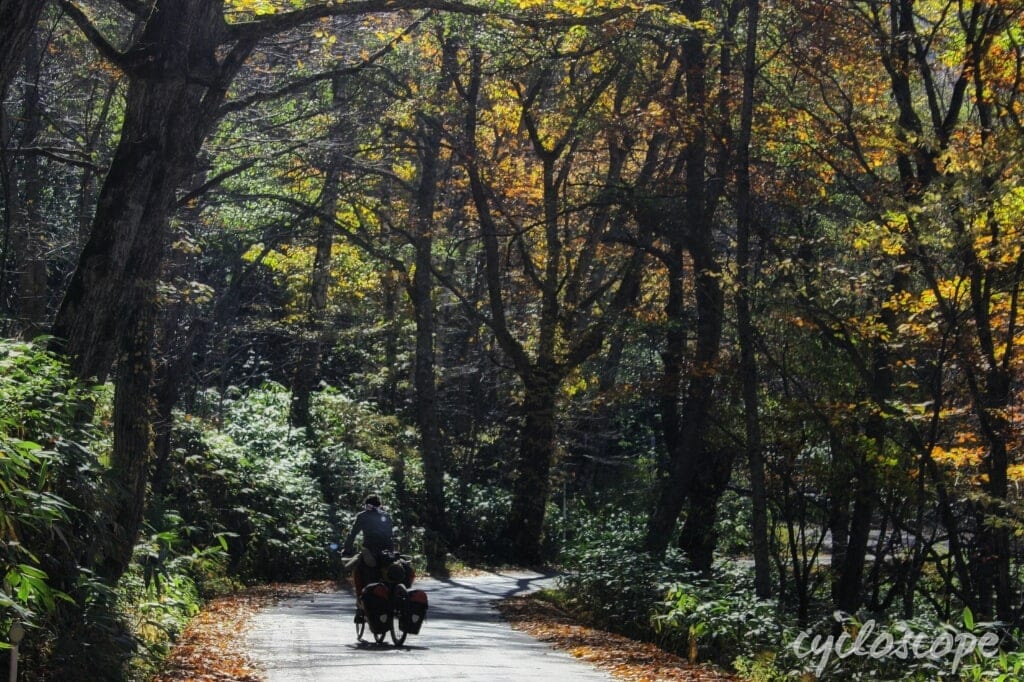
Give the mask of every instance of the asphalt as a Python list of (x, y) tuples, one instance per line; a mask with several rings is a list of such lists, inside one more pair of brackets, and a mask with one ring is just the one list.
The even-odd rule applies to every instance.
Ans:
[[(287, 601), (257, 614), (246, 633), (249, 653), (264, 669), (267, 682), (325, 682), (339, 680), (375, 682), (434, 680), (524, 681), (611, 680), (611, 676), (508, 627), (491, 604), (508, 596), (524, 594), (550, 583), (550, 578), (536, 573), (496, 573), (441, 581), (430, 579), (418, 581), (414, 587), (427, 591), (431, 603), (420, 635), (410, 635), (401, 649), (390, 646), (390, 636), (384, 645), (357, 642), (353, 619), (355, 604), (351, 592), (322, 593)], [(373, 640), (368, 631), (364, 638)]]

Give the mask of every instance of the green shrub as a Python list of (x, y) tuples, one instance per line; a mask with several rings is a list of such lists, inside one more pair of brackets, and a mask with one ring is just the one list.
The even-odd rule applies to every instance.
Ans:
[(670, 647), (674, 633), (667, 632), (660, 634), (653, 629), (651, 620), (663, 598), (669, 580), (683, 570), (682, 564), (673, 552), (665, 561), (656, 560), (641, 550), (644, 536), (646, 519), (643, 515), (617, 510), (607, 510), (602, 514), (579, 515), (568, 543), (560, 558), (567, 572), (560, 581), (568, 602), (577, 612), (584, 614), (597, 624), (629, 636), (658, 640)]
[(736, 659), (757, 660), (775, 651), (781, 643), (787, 641), (792, 626), (785, 621), (775, 601), (757, 599), (749, 571), (730, 564), (716, 566), (712, 577), (704, 578), (695, 574), (685, 575), (668, 589), (661, 612), (652, 620), (658, 630), (678, 633), (688, 640), (690, 657), (726, 665), (732, 664)]
[(752, 544), (752, 504), (748, 495), (742, 495), (729, 488), (719, 499), (715, 525), (715, 530), (718, 540), (716, 551), (725, 556), (750, 555)]
[(67, 593), (77, 581), (76, 557), (90, 542), (90, 520), (85, 512), (96, 499), (99, 476), (96, 456), (87, 445), (95, 436), (89, 425), (79, 424), (75, 417), (91, 406), (95, 394), (82, 388), (72, 379), (62, 361), (38, 344), (0, 339), (0, 526), (5, 540), (0, 556), (0, 574), (4, 581), (0, 593), (0, 632), (6, 632), (15, 618), (32, 627), (50, 627), (49, 617), (57, 610), (60, 600), (69, 600)]
[(223, 423), (220, 429), (209, 423), (182, 417), (174, 434), (175, 451), (163, 507), (177, 509), (199, 546), (210, 546), (217, 535), (230, 530), (234, 534), (228, 543), (232, 560), (231, 569), (246, 579), (289, 580), (326, 575), (331, 561), (327, 547), (334, 534), (329, 521), (329, 509), (314, 473), (314, 458), (303, 436), (288, 424), (289, 393), (278, 385), (268, 385), (223, 402)]
[(484, 561), (499, 561), (510, 555), (506, 531), (506, 526), (512, 503), (512, 495), (510, 491), (495, 485), (476, 484), (452, 478), (446, 478), (446, 506), (449, 516), (454, 541), (460, 553), (468, 558)]
[(248, 580), (286, 580), (336, 576), (339, 558), (328, 547), (340, 541), (350, 527), (367, 491), (379, 491), (393, 508), (398, 525), (405, 533), (404, 551), (415, 551), (417, 531), (399, 504), (400, 495), (394, 482), (396, 463), (409, 461), (410, 466), (404, 469), (407, 495), (422, 488), (421, 477), (410, 455), (409, 433), (394, 419), (375, 414), (369, 404), (353, 402), (334, 390), (323, 391), (314, 399), (315, 440), (289, 424), (290, 393), (280, 385), (270, 384), (245, 392), (230, 390), (227, 398), (207, 390), (199, 409), (206, 419), (179, 415), (173, 436), (174, 450), (162, 507), (180, 512), (192, 540), (200, 546), (210, 545), (218, 534), (232, 530), (227, 540), (231, 561), (228, 569)]
[(95, 413), (97, 422), (106, 418), (107, 389), (85, 389), (74, 380), (63, 361), (45, 349), (46, 338), (32, 343), (0, 339), (0, 522), (5, 540), (0, 555), (0, 633), (6, 633), (15, 619), (29, 626), (22, 650), (26, 672), (81, 665), (77, 655), (90, 648), (95, 669), (116, 674), (130, 646), (123, 625), (107, 606), (112, 602), (110, 590), (78, 562), (89, 556), (97, 535), (95, 510), (101, 509), (102, 456), (109, 450), (109, 440), (88, 418)]

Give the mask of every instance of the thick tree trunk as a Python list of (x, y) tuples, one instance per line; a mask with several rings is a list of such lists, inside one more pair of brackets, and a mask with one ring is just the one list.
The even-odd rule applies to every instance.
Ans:
[[(687, 110), (695, 123), (693, 136), (683, 155), (684, 182), (682, 214), (664, 216), (676, 255), (670, 277), (680, 281), (670, 283), (670, 296), (681, 296), (684, 268), (677, 260), (680, 247), (684, 247), (692, 260), (696, 303), (696, 342), (693, 357), (685, 378), (686, 388), (682, 406), (678, 408), (676, 374), (681, 372), (684, 345), (680, 346), (682, 303), (676, 303), (678, 310), (667, 310), (669, 328), (664, 359), (666, 376), (662, 393), (662, 416), (667, 452), (667, 457), (660, 468), (658, 499), (649, 519), (645, 541), (646, 549), (657, 556), (663, 555), (697, 469), (711, 466), (705, 455), (707, 423), (712, 399), (723, 324), (723, 297), (719, 281), (721, 269), (713, 254), (712, 223), (713, 206), (706, 182), (707, 149), (709, 133), (705, 130), (707, 97), (705, 44), (701, 34), (694, 32), (682, 40)], [(699, 21), (704, 13), (702, 0), (682, 0), (683, 13), (692, 21)], [(695, 523), (709, 533), (713, 529), (695, 519)], [(672, 410), (681, 410), (679, 416), (672, 415)]]
[(307, 330), (305, 336), (300, 338), (295, 357), (295, 368), (292, 376), (291, 387), (291, 398), (289, 416), (290, 423), (294, 428), (304, 430), (308, 435), (312, 435), (312, 424), (311, 401), (312, 393), (317, 384), (322, 348), (319, 337), (315, 332)]
[(668, 328), (666, 332), (666, 344), (662, 354), (662, 372), (659, 382), (659, 402), (664, 453), (658, 463), (658, 474), (657, 501), (649, 519), (645, 544), (647, 550), (659, 555), (664, 553), (668, 546), (669, 539), (685, 500), (686, 493), (683, 475), (673, 479), (673, 464), (684, 460), (682, 424), (679, 401), (685, 361), (686, 331), (682, 323), (684, 301), (683, 286), (683, 260), (682, 249), (678, 247), (673, 250), (668, 266), (668, 297), (665, 308)]
[(425, 119), (420, 126), (419, 143), (420, 175), (413, 212), (413, 244), (415, 251), (415, 268), (411, 291), (416, 327), (414, 382), (416, 391), (416, 419), (420, 434), (420, 446), (426, 495), (424, 524), (427, 531), (425, 540), (428, 568), (435, 571), (443, 571), (445, 566), (447, 525), (445, 509), (444, 484), (444, 453), (438, 418), (435, 370), (435, 313), (433, 292), (434, 284), (432, 260), (434, 218), (441, 147), (441, 130), (439, 122)]
[[(665, 432), (666, 441), (669, 446), (669, 458), (663, 471), (657, 502), (648, 523), (645, 546), (648, 551), (659, 556), (663, 555), (670, 541), (672, 531), (694, 482), (716, 480), (713, 472), (702, 470), (714, 467), (706, 452), (706, 436), (716, 377), (715, 367), (719, 353), (723, 320), (723, 298), (719, 283), (719, 268), (706, 249), (695, 249), (694, 267), (697, 273), (697, 343), (691, 367), (686, 378), (687, 386), (685, 400), (678, 418), (678, 433)], [(689, 533), (699, 532), (712, 533), (714, 529), (706, 525), (690, 528)], [(710, 502), (707, 496), (712, 495), (716, 504), (720, 495), (713, 495), (713, 490), (700, 492)], [(675, 419), (670, 418), (665, 423), (671, 426)], [(671, 373), (677, 370), (666, 367)]]
[[(984, 373), (983, 386), (974, 376), (969, 379), (974, 409), (987, 450), (983, 465), (987, 480), (983, 488), (988, 498), (976, 503), (977, 555), (971, 565), (977, 596), (980, 618), (1001, 620), (1007, 622), (1014, 617), (1014, 587), (1011, 570), (1012, 546), (1010, 536), (1010, 522), (1006, 520), (1006, 502), (1009, 492), (1009, 452), (1008, 447), (1013, 429), (1006, 415), (1011, 402), (1011, 375), (1007, 370), (1010, 363), (997, 361), (988, 314), (990, 304), (978, 304), (983, 297), (981, 284), (973, 288), (978, 345), (989, 362), (990, 370)], [(979, 271), (972, 273), (979, 281), (984, 275)], [(1012, 353), (1007, 349), (1006, 357)]]
[(129, 80), (120, 140), (100, 194), (89, 237), (62, 302), (53, 329), (55, 345), (67, 355), (75, 375), (86, 380), (105, 381), (116, 357), (118, 363), (114, 421), (114, 448), (111, 464), (111, 540), (101, 546), (96, 562), (102, 576), (114, 583), (127, 567), (140, 526), (153, 444), (149, 392), (153, 376), (152, 353), (155, 294), (168, 223), (174, 208), (176, 189), (192, 174), (199, 148), (217, 120), (227, 86), (253, 44), (235, 45), (221, 65), (217, 59), (226, 29), (219, 0), (160, 0), (121, 65)]
[(23, 55), (43, 11), (47, 4), (45, 0), (0, 0), (0, 100), (2, 100), (8, 85), (22, 64)]
[[(845, 556), (834, 590), (836, 608), (853, 614), (863, 603), (863, 576), (873, 518), (877, 505), (877, 474), (875, 462), (883, 456), (887, 445), (887, 427), (882, 415), (872, 415), (868, 421), (864, 431), (879, 457), (873, 458), (863, 455), (855, 461), (853, 472), (854, 478), (849, 530), (846, 540)], [(872, 355), (872, 384), (867, 388), (875, 405), (884, 406), (892, 397), (894, 380), (893, 357), (885, 342), (876, 340)], [(896, 334), (897, 321), (891, 310), (883, 310), (880, 318), (892, 335)], [(897, 273), (892, 280), (892, 291), (905, 291), (907, 283), (904, 275)]]
[(173, 83), (136, 80), (129, 87), (126, 116), (119, 144), (100, 195), (90, 235), (60, 307), (53, 329), (54, 336), (61, 341), (77, 376), (84, 379), (106, 380), (116, 351), (114, 340), (126, 334), (119, 326), (126, 303), (125, 284), (130, 263), (145, 258), (151, 251), (162, 248), (167, 220), (173, 209), (176, 188), (191, 174), (199, 147), (208, 130), (202, 119), (202, 89), (181, 81)]
[[(854, 487), (853, 504), (843, 557), (837, 581), (834, 587), (834, 597), (836, 608), (847, 613), (855, 613), (863, 601), (862, 586), (872, 521), (876, 504), (877, 490), (873, 473), (873, 465), (863, 458), (858, 464)], [(881, 441), (875, 440), (881, 445)]]
[[(628, 304), (639, 259), (633, 259), (627, 268), (630, 279), (622, 279), (612, 301), (594, 317), (598, 292), (581, 293), (598, 278), (588, 264), (609, 222), (604, 215), (587, 222), (591, 231), (583, 241), (590, 246), (573, 265), (564, 252), (566, 214), (562, 205), (575, 150), (566, 131), (564, 137), (552, 140), (541, 134), (529, 104), (525, 102), (521, 116), (542, 175), (542, 240), (533, 253), (539, 262), (522, 266), (540, 312), (532, 323), (530, 351), (516, 335), (506, 316), (505, 284), (509, 279), (500, 241), (508, 231), (499, 229), (492, 209), (491, 188), (485, 184), (477, 149), (477, 117), (483, 79), (483, 56), (475, 49), (470, 56), (471, 71), (467, 85), (459, 90), (467, 103), (463, 147), (459, 151), (465, 165), (479, 224), (484, 257), (488, 315), (483, 315), (471, 302), (463, 307), (473, 319), (488, 326), (523, 384), (524, 398), (522, 430), (507, 535), (513, 544), (509, 554), (524, 562), (539, 562), (546, 503), (550, 487), (549, 476), (553, 462), (557, 393), (567, 374), (601, 350), (609, 326)], [(509, 245), (514, 249), (531, 249), (513, 238)], [(613, 159), (607, 179), (615, 177), (617, 162)]]
[(155, 280), (139, 278), (132, 283), (134, 304), (125, 310), (127, 336), (124, 340), (123, 353), (118, 359), (114, 403), (114, 445), (108, 472), (109, 490), (107, 517), (108, 532), (99, 544), (100, 552), (96, 560), (96, 573), (111, 584), (116, 583), (129, 565), (143, 519), (153, 446), (153, 406), (150, 393), (153, 377), (153, 348), (156, 301)]
[(690, 561), (693, 569), (705, 575), (710, 575), (718, 538), (715, 526), (717, 518), (717, 505), (731, 478), (733, 463), (733, 453), (719, 451), (706, 453), (701, 467), (695, 472), (696, 477), (689, 487), (686, 518), (680, 533), (678, 547)]
[(556, 396), (561, 379), (551, 371), (537, 370), (535, 374), (526, 384), (523, 406), (523, 419), (513, 492), (513, 502), (508, 524), (515, 557), (521, 561), (537, 564), (543, 561), (541, 544), (546, 506), (550, 491), (550, 474), (554, 456), (554, 445), (556, 410)]
[[(44, 221), (40, 204), (44, 182), (39, 155), (27, 154), (20, 169), (21, 191), (17, 188), (18, 177), (12, 179), (7, 208), (11, 221), (9, 228), (11, 240), (3, 252), (3, 280), (0, 285), (6, 303), (16, 321), (15, 332), (26, 338), (33, 338), (44, 331), (47, 313), (48, 287), (45, 255), (46, 242), (43, 230)], [(25, 50), (25, 82), (21, 115), (21, 131), (18, 141), (20, 148), (34, 147), (42, 127), (42, 111), (39, 87), (40, 68), (43, 56), (42, 47), (38, 39), (32, 38)]]

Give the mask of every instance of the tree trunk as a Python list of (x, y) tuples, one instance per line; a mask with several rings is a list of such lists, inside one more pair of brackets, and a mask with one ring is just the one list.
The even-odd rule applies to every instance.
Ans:
[(743, 70), (743, 89), (736, 166), (737, 188), (737, 253), (736, 258), (739, 280), (736, 298), (738, 339), (746, 440), (746, 458), (750, 477), (752, 508), (752, 543), (755, 573), (755, 593), (763, 599), (771, 596), (771, 576), (766, 477), (760, 423), (758, 367), (754, 349), (756, 344), (754, 325), (752, 321), (750, 295), (753, 290), (753, 275), (750, 265), (750, 240), (754, 225), (753, 202), (750, 173), (750, 142), (752, 133), (754, 101), (754, 86), (757, 73), (757, 32), (759, 28), (760, 0), (748, 0), (747, 7), (746, 43)]
[[(29, 153), (25, 158), (20, 170), (22, 190), (18, 191), (16, 178), (11, 179), (8, 208), (11, 223), (8, 228), (11, 239), (3, 250), (3, 280), (0, 284), (3, 292), (0, 296), (16, 320), (15, 332), (26, 338), (33, 338), (44, 331), (47, 313), (48, 290), (45, 237), (43, 233), (44, 220), (40, 205), (44, 184), (38, 154)], [(39, 87), (40, 72), (43, 55), (42, 46), (37, 38), (31, 38), (25, 50), (25, 83), (21, 115), (22, 127), (18, 142), (20, 148), (34, 147), (42, 127), (42, 111)], [(17, 263), (13, 273), (10, 267), (11, 263)]]
[[(669, 543), (672, 530), (681, 511), (693, 481), (712, 480), (716, 478), (711, 471), (702, 471), (714, 467), (706, 452), (706, 435), (715, 382), (715, 366), (719, 352), (723, 319), (723, 297), (718, 281), (718, 267), (706, 249), (695, 249), (694, 267), (697, 273), (697, 340), (693, 361), (687, 377), (687, 392), (678, 421), (679, 434), (666, 433), (666, 442), (675, 444), (670, 450), (667, 471), (663, 472), (657, 504), (649, 520), (645, 542), (646, 549), (657, 556), (663, 555)], [(714, 529), (705, 525), (701, 532), (712, 533)], [(701, 492), (705, 498), (714, 491)], [(699, 531), (691, 527), (690, 533)], [(714, 496), (715, 504), (719, 496)]]
[(425, 545), (428, 568), (435, 571), (443, 571), (445, 567), (447, 528), (444, 491), (444, 453), (438, 419), (435, 368), (435, 316), (433, 290), (434, 282), (432, 260), (434, 218), (441, 147), (441, 122), (424, 117), (418, 134), (420, 165), (420, 173), (412, 219), (415, 266), (411, 291), (416, 327), (414, 382), (416, 391), (416, 419), (420, 434), (420, 445), (425, 487)]
[(129, 80), (119, 144), (101, 190), (88, 241), (64, 297), (53, 328), (56, 347), (66, 353), (76, 377), (104, 382), (116, 357), (118, 362), (114, 415), (115, 431), (110, 473), (111, 484), (110, 541), (102, 545), (96, 563), (101, 576), (114, 583), (126, 569), (140, 526), (152, 446), (149, 388), (153, 377), (152, 352), (155, 293), (169, 220), (175, 207), (176, 189), (192, 174), (199, 148), (217, 120), (226, 88), (255, 43), (238, 43), (219, 64), (217, 58), (225, 29), (222, 4), (216, 0), (163, 0), (157, 3), (144, 28), (121, 64)]
[[(662, 418), (668, 456), (659, 468), (659, 489), (656, 505), (649, 518), (645, 542), (646, 549), (657, 556), (663, 555), (670, 540), (670, 535), (681, 511), (697, 468), (711, 466), (705, 456), (706, 431), (715, 380), (715, 367), (719, 353), (723, 320), (723, 298), (719, 280), (721, 269), (714, 256), (712, 225), (713, 206), (706, 184), (707, 147), (709, 134), (705, 129), (707, 97), (705, 44), (701, 34), (693, 31), (682, 40), (682, 53), (685, 70), (686, 109), (694, 122), (693, 138), (683, 153), (682, 164), (685, 174), (681, 215), (673, 215), (679, 207), (668, 207), (674, 212), (663, 216), (674, 253), (669, 275), (675, 281), (670, 283), (670, 296), (681, 297), (684, 269), (678, 259), (680, 247), (684, 247), (692, 260), (696, 302), (696, 341), (693, 358), (686, 376), (686, 388), (682, 406), (678, 407), (676, 374), (681, 372), (686, 337), (681, 327), (682, 301), (675, 302), (676, 310), (669, 310), (667, 344), (664, 358), (666, 376), (662, 393)], [(691, 21), (699, 21), (704, 13), (702, 0), (683, 0), (682, 11)]]
[(665, 310), (667, 320), (666, 345), (662, 355), (662, 372), (659, 382), (659, 401), (662, 437), (664, 442), (664, 455), (658, 460), (658, 497), (649, 519), (645, 544), (647, 550), (659, 555), (663, 554), (668, 547), (669, 539), (685, 500), (684, 478), (673, 479), (673, 464), (684, 459), (682, 436), (682, 423), (679, 401), (685, 361), (686, 335), (682, 321), (683, 309), (683, 257), (681, 248), (677, 247), (673, 250), (668, 266), (668, 278), (669, 290)]
[[(459, 89), (467, 105), (460, 155), (464, 162), (478, 219), (485, 266), (487, 316), (464, 299), (464, 309), (472, 319), (488, 326), (524, 387), (523, 419), (512, 506), (506, 533), (513, 543), (510, 554), (527, 563), (541, 560), (541, 539), (554, 450), (556, 396), (567, 374), (601, 350), (608, 327), (626, 306), (640, 260), (634, 257), (626, 267), (630, 279), (620, 280), (612, 301), (595, 316), (600, 293), (592, 291), (582, 296), (582, 288), (600, 278), (586, 265), (591, 262), (591, 251), (584, 252), (574, 266), (563, 250), (565, 245), (563, 198), (570, 180), (575, 147), (570, 142), (570, 130), (554, 141), (541, 133), (531, 109), (532, 97), (524, 99), (521, 117), (542, 175), (542, 218), (538, 223), (544, 237), (535, 252), (538, 263), (521, 266), (539, 311), (530, 331), (530, 350), (516, 335), (506, 315), (505, 284), (509, 279), (500, 241), (509, 231), (499, 229), (496, 219), (505, 210), (492, 211), (492, 188), (485, 184), (477, 147), (477, 118), (483, 82), (483, 55), (475, 48), (470, 55), (471, 74), (465, 86)], [(609, 220), (603, 215), (586, 222), (592, 231), (583, 239), (592, 251), (600, 244)], [(606, 181), (615, 177), (617, 164), (613, 158)], [(508, 246), (521, 249), (526, 247), (512, 236)], [(611, 79), (599, 86), (607, 89)]]
[[(852, 504), (853, 505), (847, 537), (845, 551), (834, 593), (836, 608), (847, 613), (855, 613), (862, 603), (863, 599), (862, 590), (863, 576), (877, 491), (872, 463), (865, 457), (858, 463)], [(881, 440), (874, 441), (881, 447)]]
[(150, 391), (153, 378), (153, 349), (156, 294), (155, 280), (139, 279), (133, 282), (133, 305), (125, 309), (127, 338), (123, 339), (123, 353), (118, 359), (115, 389), (113, 419), (114, 443), (108, 475), (109, 492), (106, 522), (109, 530), (99, 544), (100, 551), (96, 559), (96, 573), (110, 584), (115, 584), (129, 566), (143, 519), (153, 446), (153, 409)]
[[(131, 264), (150, 260), (151, 251), (162, 249), (168, 219), (174, 209), (176, 189), (192, 174), (200, 147), (217, 119), (225, 88), (242, 58), (232, 54), (233, 64), (220, 68), (216, 58), (224, 26), (219, 3), (214, 0), (166, 0), (160, 1), (135, 46), (126, 56), (129, 82), (120, 139), (98, 199), (90, 234), (64, 297), (52, 330), (78, 378), (106, 380), (118, 346), (113, 341), (129, 334), (122, 328)], [(141, 62), (132, 68), (132, 58)]]
[(8, 85), (22, 64), (23, 55), (40, 17), (47, 3), (43, 0), (0, 0), (0, 101), (3, 100)]
[(399, 340), (402, 322), (397, 309), (399, 294), (398, 276), (394, 269), (389, 268), (382, 274), (383, 297), (384, 363), (386, 378), (383, 389), (383, 395), (380, 401), (381, 411), (386, 414), (394, 414), (398, 411), (399, 403), (398, 358)]
[[(307, 315), (307, 337), (301, 341), (296, 370), (293, 380), (290, 419), (293, 426), (310, 431), (312, 422), (310, 408), (311, 393), (318, 383), (326, 329), (325, 318), (327, 311), (336, 215), (339, 195), (339, 184), (343, 165), (349, 149), (346, 143), (347, 129), (340, 118), (335, 123), (328, 139), (333, 150), (326, 165), (324, 183), (320, 199), (320, 215), (316, 218), (317, 236), (310, 291), (310, 300)], [(343, 100), (340, 80), (336, 78), (332, 83), (332, 104), (336, 110), (340, 109)]]
[(537, 564), (543, 561), (541, 546), (546, 505), (550, 492), (550, 475), (554, 452), (555, 418), (556, 396), (561, 379), (550, 371), (537, 370), (534, 376), (526, 384), (523, 406), (523, 419), (513, 492), (513, 502), (508, 524), (515, 557), (525, 562)]
[(1005, 350), (1006, 361), (998, 362), (995, 350), (994, 336), (988, 316), (992, 304), (982, 292), (981, 280), (985, 276), (979, 268), (972, 272), (972, 300), (978, 346), (991, 368), (984, 373), (983, 385), (973, 376), (969, 377), (972, 403), (987, 450), (982, 469), (988, 477), (983, 489), (988, 498), (976, 503), (977, 554), (972, 564), (979, 608), (978, 617), (1009, 622), (1014, 616), (1014, 588), (1011, 575), (1011, 558), (1010, 523), (1007, 519), (1006, 502), (1009, 491), (1008, 477), (1009, 457), (1008, 445), (1013, 429), (1006, 415), (1011, 402), (1011, 375), (1008, 370), (1011, 351)]
[(710, 575), (718, 537), (715, 527), (717, 516), (717, 505), (731, 478), (733, 463), (733, 453), (720, 451), (706, 453), (703, 464), (696, 472), (696, 477), (689, 487), (686, 518), (679, 536), (678, 547), (690, 561), (692, 568), (706, 576)]

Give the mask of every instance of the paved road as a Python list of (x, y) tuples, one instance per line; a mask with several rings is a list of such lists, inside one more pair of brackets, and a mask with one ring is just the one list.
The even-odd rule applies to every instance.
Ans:
[(607, 681), (613, 679), (590, 666), (510, 628), (490, 605), (496, 600), (540, 588), (548, 580), (537, 574), (513, 573), (452, 579), (448, 581), (422, 580), (415, 585), (429, 593), (430, 607), (421, 635), (409, 637), (404, 648), (357, 643), (353, 621), (354, 599), (350, 592), (334, 592), (291, 600), (259, 613), (248, 630), (247, 643), (253, 658), (264, 666), (268, 682), (332, 682), (338, 680), (359, 680), (370, 682), (437, 680), (521, 681), (526, 680)]

